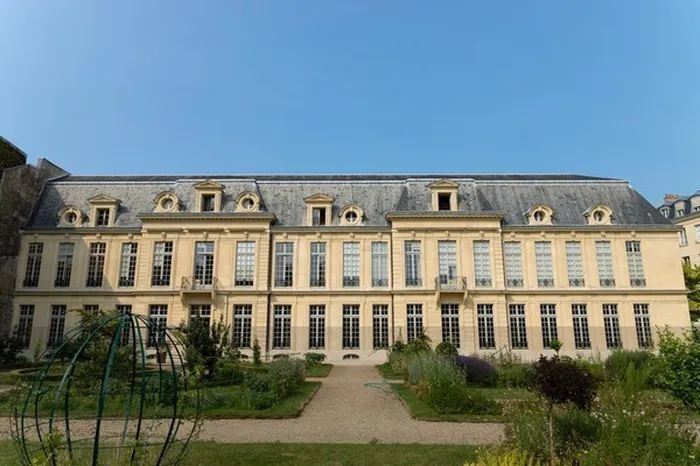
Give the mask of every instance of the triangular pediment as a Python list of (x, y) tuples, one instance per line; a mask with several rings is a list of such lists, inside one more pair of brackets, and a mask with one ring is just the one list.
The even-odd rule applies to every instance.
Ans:
[(442, 179), (433, 183), (428, 186), (431, 189), (454, 189), (458, 188), (459, 185), (447, 179)]
[(332, 197), (325, 194), (319, 193), (312, 195), (305, 198), (303, 200), (307, 203), (333, 203), (335, 199)]
[(119, 200), (113, 197), (102, 194), (100, 194), (87, 199), (92, 204), (119, 204), (120, 202)]
[(200, 190), (223, 190), (223, 185), (217, 182), (210, 180), (204, 180), (204, 181), (196, 183), (194, 186), (195, 189)]

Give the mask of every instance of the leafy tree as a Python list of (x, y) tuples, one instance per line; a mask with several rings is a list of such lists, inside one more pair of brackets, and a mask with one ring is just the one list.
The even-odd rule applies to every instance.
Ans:
[(684, 278), (686, 289), (689, 291), (688, 296), (688, 302), (692, 321), (700, 320), (700, 266), (694, 266), (686, 263), (683, 267)]
[(205, 319), (197, 318), (190, 318), (186, 324), (181, 324), (180, 329), (184, 335), (186, 347), (186, 358), (190, 369), (194, 371), (197, 366), (203, 366), (206, 372), (205, 376), (210, 378), (214, 376), (217, 365), (224, 355), (229, 353), (231, 344), (229, 339), (230, 327), (224, 321), (223, 316), (218, 320), (209, 325)]
[(700, 412), (700, 329), (694, 328), (679, 337), (667, 328), (659, 332), (659, 358), (663, 367), (659, 377), (661, 386), (678, 399), (687, 407)]

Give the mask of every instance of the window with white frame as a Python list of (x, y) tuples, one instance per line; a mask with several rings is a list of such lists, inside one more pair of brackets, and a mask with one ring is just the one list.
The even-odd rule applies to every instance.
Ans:
[(325, 349), (325, 305), (311, 305), (309, 308), (309, 349)]
[(67, 310), (67, 305), (51, 305), (51, 317), (48, 338), (47, 343), (47, 347), (52, 347), (56, 344), (61, 342), (64, 334), (65, 322), (65, 318)]
[(456, 251), (456, 241), (438, 241), (438, 256), (439, 278), (439, 288), (457, 288), (457, 274)]
[(642, 287), (646, 286), (646, 283), (643, 264), (641, 248), (641, 243), (638, 241), (626, 241), (626, 251), (630, 281), (630, 285), (633, 287)]
[(618, 310), (617, 304), (603, 304), (604, 332), (605, 333), (606, 345), (608, 349), (618, 348), (622, 347)]
[(22, 343), (22, 347), (25, 349), (29, 348), (31, 337), (35, 307), (34, 305), (20, 305), (19, 317), (16, 329), (16, 335)]
[(238, 241), (236, 247), (236, 259), (235, 282), (235, 286), (254, 286), (255, 261), (255, 241)]
[(195, 285), (208, 286), (213, 285), (214, 247), (214, 241), (206, 241), (204, 242), (196, 242), (195, 245), (194, 275)]
[(648, 348), (652, 347), (653, 343), (651, 327), (650, 323), (649, 306), (648, 304), (634, 304), (633, 306), (635, 321), (635, 326), (638, 344), (639, 348)]
[(389, 285), (388, 280), (388, 247), (387, 242), (372, 242), (371, 247), (372, 263), (371, 261), (372, 271), (371, 269), (372, 277), (372, 287), (386, 287)]
[(599, 281), (601, 287), (615, 287), (615, 280), (614, 276), (611, 243), (608, 241), (595, 241)]
[(505, 265), (506, 285), (510, 287), (523, 287), (523, 274), (521, 248), (521, 242), (504, 242), (504, 259)]
[(679, 233), (679, 242), (680, 246), (687, 246), (688, 242), (687, 238), (687, 234), (685, 228), (683, 228)]
[(88, 267), (86, 281), (86, 287), (101, 287), (103, 282), (106, 247), (106, 243), (100, 242), (98, 243), (90, 243), (89, 248), (89, 254)]
[(195, 304), (190, 306), (190, 319), (199, 319), (206, 327), (210, 327), (211, 321), (211, 305), (203, 304)]
[(460, 347), (459, 307), (459, 305), (455, 303), (443, 303), (441, 306), (442, 340), (443, 341), (451, 342), (456, 348)]
[(324, 207), (313, 207), (312, 210), (312, 226), (323, 226), (327, 225), (327, 217), (326, 213), (327, 209)]
[(154, 243), (154, 250), (153, 265), (151, 279), (151, 286), (170, 286), (173, 250), (173, 241), (163, 241)]
[(407, 342), (410, 342), (422, 336), (423, 332), (423, 325), (422, 304), (407, 304), (406, 308), (407, 326)]
[(132, 335), (132, 320), (131, 316), (132, 310), (132, 305), (116, 305), (116, 310), (121, 317), (127, 315), (129, 316), (123, 319), (123, 323), (121, 327), (121, 331), (119, 339), (119, 346), (126, 346), (128, 345)]
[(538, 287), (554, 287), (554, 280), (552, 260), (552, 250), (550, 241), (535, 241), (535, 250), (536, 270)]
[(509, 323), (511, 346), (514, 349), (528, 349), (525, 307), (525, 304), (509, 304)]
[(123, 243), (122, 246), (119, 275), (118, 286), (123, 287), (133, 287), (135, 283), (135, 277), (137, 262), (138, 244), (133, 242), (126, 243)]
[(232, 341), (236, 348), (251, 348), (252, 322), (252, 305), (249, 304), (233, 305), (233, 334)]
[(310, 245), (310, 287), (326, 287), (326, 242), (312, 242)]
[(382, 304), (374, 304), (372, 310), (373, 308), (373, 348), (375, 349), (388, 348), (389, 344), (388, 317), (388, 305)]
[(676, 211), (676, 217), (681, 217), (685, 215), (685, 213), (684, 209), (679, 209), (677, 210)]
[(43, 243), (39, 242), (28, 243), (27, 263), (23, 285), (25, 287), (38, 287), (42, 260), (43, 247)]
[(575, 349), (590, 349), (591, 345), (587, 311), (587, 304), (572, 304), (571, 306), (573, 325), (574, 339)]
[(154, 305), (149, 305), (149, 317), (150, 323), (148, 335), (148, 347), (152, 348), (165, 342), (165, 337), (167, 326), (168, 305), (164, 304), (158, 304)]
[(682, 263), (684, 266), (687, 265), (691, 265), (691, 263), (690, 256), (683, 256), (682, 259)]
[(343, 349), (360, 349), (360, 305), (343, 305), (342, 338), (343, 336), (342, 345)]
[(696, 224), (698, 225), (695, 225), (695, 240), (696, 242), (700, 242), (700, 224)]
[(475, 283), (477, 287), (491, 287), (490, 247), (490, 241), (479, 240), (473, 242), (473, 249), (475, 273)]
[(482, 349), (492, 349), (496, 347), (495, 340), (494, 318), (493, 313), (493, 304), (477, 304), (477, 316), (479, 348)]
[(57, 259), (57, 263), (56, 276), (54, 285), (57, 287), (67, 287), (70, 285), (70, 281), (72, 270), (74, 251), (74, 243), (59, 243)]
[(294, 246), (292, 242), (281, 242), (275, 244), (275, 287), (289, 287), (293, 286), (293, 256)]
[(405, 286), (422, 286), (421, 268), (420, 264), (421, 258), (421, 241), (405, 241), (404, 245), (405, 249)]
[(275, 305), (273, 309), (273, 349), (289, 349), (291, 346), (291, 315), (292, 309), (291, 305)]
[(582, 258), (581, 241), (566, 241), (566, 248), (567, 271), (569, 286), (574, 287), (581, 287), (585, 286), (585, 282), (584, 275)]
[(552, 341), (558, 340), (558, 335), (556, 311), (556, 304), (541, 304), (540, 307), (541, 318), (542, 340), (544, 348), (550, 348)]
[(96, 219), (95, 226), (110, 226), (110, 208), (96, 208)]
[(98, 313), (100, 309), (98, 304), (86, 304), (84, 305), (83, 306), (83, 310), (86, 312), (90, 314), (94, 314)]
[(343, 287), (356, 287), (360, 286), (360, 246), (359, 242), (343, 242)]

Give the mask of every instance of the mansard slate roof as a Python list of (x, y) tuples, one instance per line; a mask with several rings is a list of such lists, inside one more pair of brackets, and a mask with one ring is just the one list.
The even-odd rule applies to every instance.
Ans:
[(624, 180), (577, 175), (509, 175), (426, 175), (283, 175), (139, 176), (67, 176), (50, 182), (46, 185), (27, 228), (51, 228), (59, 225), (58, 212), (67, 205), (73, 205), (89, 216), (92, 208), (87, 199), (97, 195), (106, 195), (120, 200), (115, 227), (139, 227), (141, 223), (137, 215), (154, 212), (156, 195), (169, 190), (180, 198), (181, 212), (193, 212), (196, 204), (194, 184), (208, 178), (223, 184), (222, 212), (235, 212), (235, 198), (243, 191), (255, 192), (260, 198), (261, 210), (276, 215), (276, 226), (294, 227), (306, 225), (306, 198), (320, 192), (334, 198), (332, 225), (339, 225), (338, 213), (345, 205), (354, 204), (363, 209), (365, 226), (387, 226), (386, 213), (424, 212), (431, 211), (430, 184), (443, 179), (457, 183), (459, 211), (471, 213), (502, 214), (504, 226), (517, 226), (529, 224), (524, 214), (535, 205), (547, 205), (554, 210), (553, 226), (587, 226), (584, 212), (596, 205), (609, 206), (614, 214), (613, 224), (620, 226), (673, 226), (663, 215)]

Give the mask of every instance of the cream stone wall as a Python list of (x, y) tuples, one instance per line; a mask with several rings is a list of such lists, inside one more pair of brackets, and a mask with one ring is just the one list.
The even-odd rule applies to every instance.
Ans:
[(700, 227), (700, 215), (694, 214), (682, 217), (674, 219), (674, 223), (685, 230), (687, 239), (687, 245), (682, 245), (678, 241), (679, 253), (680, 257), (683, 258), (687, 257), (692, 265), (700, 265), (700, 238), (697, 237), (696, 232), (696, 226)]
[[(527, 360), (549, 351), (542, 348), (540, 304), (556, 304), (558, 333), (565, 354), (604, 355), (607, 351), (603, 328), (602, 304), (618, 304), (623, 348), (637, 348), (633, 304), (649, 304), (652, 327), (667, 325), (677, 331), (690, 326), (681, 268), (675, 253), (679, 249), (677, 231), (662, 229), (624, 230), (611, 226), (577, 228), (541, 227), (502, 228), (499, 215), (460, 215), (440, 217), (401, 215), (390, 219), (392, 227), (273, 228), (269, 214), (243, 219), (223, 216), (216, 218), (142, 218), (143, 228), (126, 231), (117, 229), (26, 232), (22, 238), (13, 324), (17, 324), (20, 305), (34, 304), (35, 310), (29, 355), (35, 346), (46, 346), (51, 305), (64, 304), (69, 310), (96, 303), (102, 309), (113, 309), (118, 304), (131, 304), (134, 313), (146, 315), (151, 304), (168, 304), (168, 323), (174, 326), (187, 319), (190, 304), (211, 304), (213, 320), (222, 317), (231, 324), (233, 304), (252, 305), (252, 331), (266, 356), (324, 351), (333, 362), (355, 354), (364, 361), (383, 362), (385, 350), (372, 348), (373, 304), (388, 305), (389, 341), (406, 337), (406, 305), (422, 304), (424, 329), (434, 343), (441, 341), (441, 303), (459, 303), (460, 353), (486, 352), (478, 347), (477, 304), (493, 304), (496, 348), (487, 352), (504, 351), (509, 347), (508, 304), (525, 304), (528, 346), (527, 350), (513, 350)], [(215, 242), (214, 274), (217, 286), (212, 290), (183, 290), (181, 278), (194, 276), (194, 251), (197, 240)], [(435, 280), (438, 275), (438, 244), (439, 240), (454, 240), (457, 252), (457, 276), (466, 278), (466, 289), (437, 290)], [(255, 241), (255, 278), (253, 287), (234, 287), (236, 241)], [(154, 242), (167, 240), (175, 243), (170, 286), (151, 286)], [(279, 242), (294, 243), (294, 281), (291, 287), (275, 287), (274, 245)], [(521, 241), (524, 287), (506, 287), (502, 243), (506, 241)], [(85, 288), (89, 243), (98, 241), (107, 243), (104, 285), (100, 288)], [(534, 243), (542, 240), (551, 241), (555, 287), (543, 288), (537, 286)], [(372, 287), (371, 242), (387, 241), (389, 250), (389, 287)], [(571, 304), (587, 304), (592, 350), (578, 351), (574, 349)], [(117, 287), (121, 248), (123, 242), (139, 243), (135, 287)], [(273, 310), (275, 305), (291, 305), (291, 344), (289, 348), (272, 348)], [(360, 286), (342, 287), (343, 242), (352, 241), (360, 243)], [(601, 288), (598, 281), (595, 240), (611, 241), (616, 287)], [(566, 252), (566, 241), (581, 241), (586, 286), (579, 288), (568, 287)], [(54, 288), (58, 243), (75, 242), (75, 252), (70, 288)], [(346, 349), (342, 347), (343, 305), (360, 305), (360, 349)], [(475, 286), (473, 241), (489, 240), (492, 287)], [(421, 240), (421, 286), (405, 286), (404, 241)], [(625, 240), (641, 241), (646, 287), (630, 287)], [(326, 305), (325, 350), (309, 350), (309, 308), (313, 305)], [(326, 241), (326, 287), (309, 287), (311, 242)], [(29, 242), (44, 243), (39, 286), (23, 288)], [(66, 319), (66, 330), (76, 325), (76, 316), (70, 312)]]

